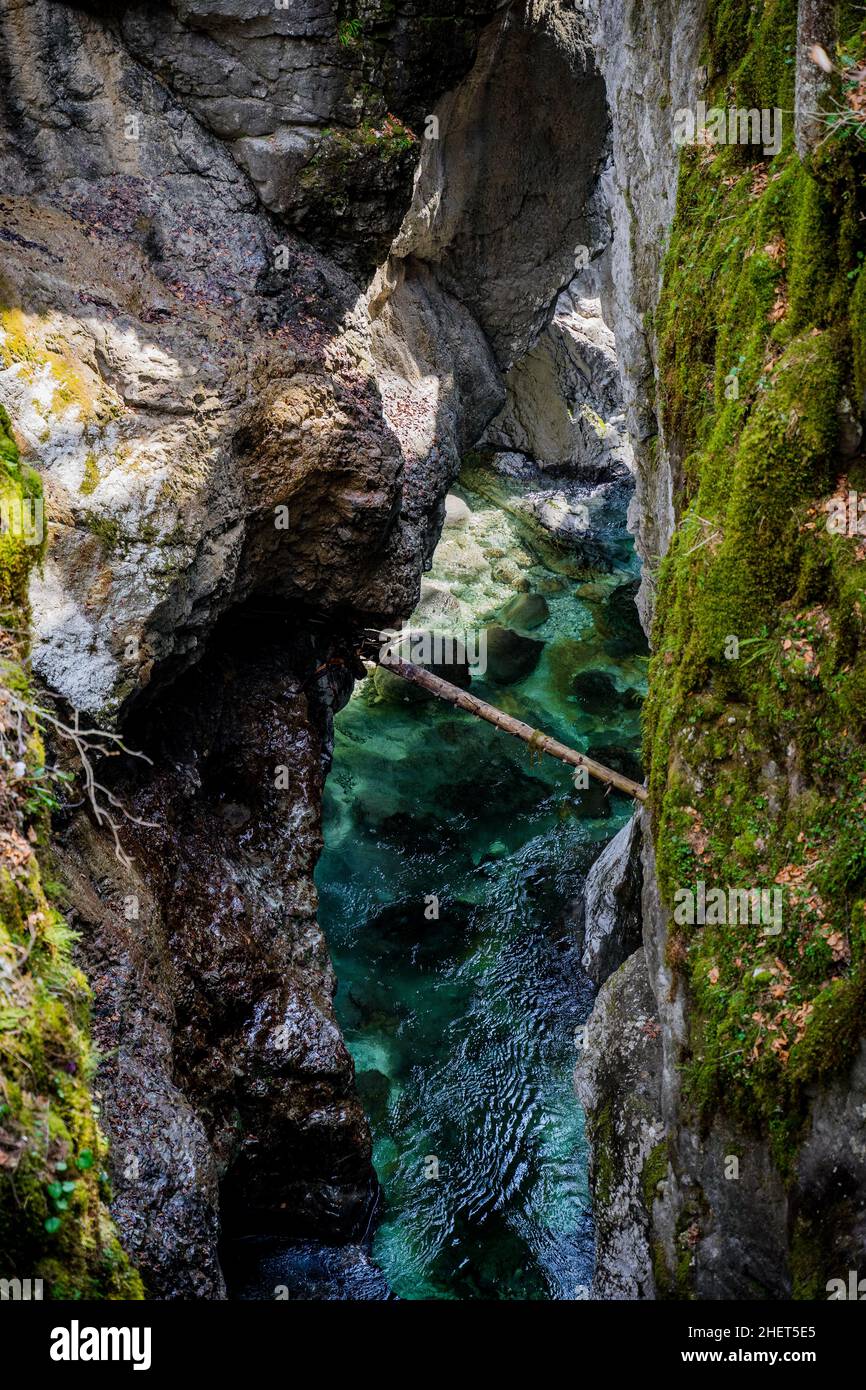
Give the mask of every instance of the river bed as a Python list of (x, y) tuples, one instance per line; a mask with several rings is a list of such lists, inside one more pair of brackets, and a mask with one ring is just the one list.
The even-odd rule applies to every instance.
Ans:
[[(528, 746), (441, 702), (409, 699), (392, 676), (386, 689), (368, 679), (337, 718), (334, 762), (325, 797), (325, 848), (317, 870), (321, 916), (339, 983), (335, 1008), (356, 1068), (358, 1089), (371, 1123), (382, 1202), (366, 1251), (329, 1251), (312, 1243), (272, 1246), (249, 1264), (241, 1297), (270, 1297), (281, 1282), (294, 1297), (424, 1299), (560, 1300), (584, 1297), (592, 1275), (593, 1241), (583, 1118), (572, 1089), (576, 1029), (592, 1007), (592, 986), (580, 968), (578, 900), (587, 867), (631, 813), (630, 799), (596, 784), (575, 790), (571, 768), (535, 757)], [(443, 533), (421, 609), (481, 626), (512, 611), (515, 593), (541, 595), (545, 604), (519, 605), (513, 628), (542, 645), (535, 669), (509, 683), (475, 677), (472, 692), (607, 764), (639, 777), (639, 715), (647, 652), (632, 601), (639, 567), (625, 525), (629, 486), (589, 490), (592, 546), (556, 547), (507, 504), (495, 479), (491, 499), (463, 486), (458, 517)]]

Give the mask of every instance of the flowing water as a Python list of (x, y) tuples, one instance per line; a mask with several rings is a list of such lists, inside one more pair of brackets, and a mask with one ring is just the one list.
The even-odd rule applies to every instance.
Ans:
[[(591, 1009), (592, 988), (581, 970), (572, 904), (593, 858), (631, 813), (631, 801), (596, 784), (576, 791), (570, 768), (533, 757), (528, 746), (441, 702), (406, 699), (407, 687), (392, 676), (379, 694), (369, 679), (337, 718), (335, 756), (325, 798), (325, 849), (317, 870), (322, 922), (339, 980), (336, 1007), (374, 1136), (374, 1161), (384, 1194), (370, 1253), (394, 1293), (406, 1299), (568, 1299), (580, 1297), (592, 1277), (592, 1230), (582, 1116), (574, 1095), (575, 1029)], [(638, 776), (639, 706), (645, 672), (645, 646), (632, 605), (637, 564), (625, 526), (626, 488), (608, 490), (593, 512), (593, 551), (555, 553), (500, 507), (464, 490), (472, 515), (463, 531), (446, 532), (434, 563), (434, 597), (457, 596), (460, 622), (487, 623), (512, 595), (515, 576), (546, 599), (548, 617), (528, 634), (545, 645), (535, 670), (513, 684), (473, 679), (473, 692), (606, 763)], [(287, 1280), (293, 1297), (381, 1297), (384, 1285), (365, 1262), (342, 1269), (339, 1255), (308, 1244), (273, 1251), (258, 1272), (262, 1289)]]
[[(566, 904), (578, 893), (587, 865), (631, 812), (630, 801), (596, 786), (576, 792), (568, 769), (547, 759), (533, 765), (527, 746), (442, 703), (359, 696), (339, 715), (335, 760), (326, 795), (325, 850), (318, 869), (322, 921), (340, 982), (336, 1006), (374, 1134), (374, 1163), (386, 1197), (372, 1252), (395, 1292), (403, 1298), (572, 1299), (591, 1276), (592, 1242), (582, 1118), (573, 1094), (574, 1032), (592, 1005)], [(545, 645), (535, 671), (514, 685), (474, 679), (473, 692), (580, 749), (603, 747), (605, 760), (634, 771), (644, 646), (631, 603), (636, 563), (624, 525), (624, 497), (620, 492), (595, 519), (601, 571), (581, 580), (550, 571), (530, 544), (529, 584), (545, 592), (550, 617), (530, 634)], [(471, 578), (456, 588), (481, 624), (492, 617)], [(463, 493), (473, 510), (518, 533), (511, 520), (471, 493)], [(585, 670), (607, 673), (617, 689), (585, 679), (576, 695), (573, 677)], [(517, 533), (511, 545), (528, 548)]]

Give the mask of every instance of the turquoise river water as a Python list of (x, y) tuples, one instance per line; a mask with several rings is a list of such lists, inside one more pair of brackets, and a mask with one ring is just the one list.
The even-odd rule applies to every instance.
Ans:
[[(574, 789), (570, 769), (547, 758), (539, 762), (525, 744), (439, 701), (415, 702), (391, 687), (381, 697), (369, 678), (338, 717), (334, 761), (325, 799), (325, 848), (317, 870), (321, 917), (339, 981), (336, 1007), (374, 1137), (374, 1163), (384, 1193), (368, 1257), (400, 1299), (576, 1299), (592, 1278), (593, 1245), (583, 1118), (574, 1094), (575, 1030), (591, 1009), (592, 987), (581, 970), (570, 903), (578, 896), (587, 867), (632, 811), (629, 799), (593, 783), (587, 791)], [(431, 575), (437, 594), (457, 596), (460, 622), (481, 626), (499, 616), (519, 585), (545, 597), (548, 617), (526, 634), (544, 645), (534, 671), (512, 684), (473, 678), (473, 692), (606, 763), (638, 777), (639, 719), (646, 651), (633, 602), (638, 565), (625, 525), (627, 488), (609, 489), (592, 513), (593, 547), (557, 552), (523, 519), (463, 488), (471, 514), (467, 528), (445, 533)], [(288, 1279), (293, 1297), (382, 1297), (352, 1266), (345, 1278), (307, 1244), (268, 1258), (261, 1283)]]

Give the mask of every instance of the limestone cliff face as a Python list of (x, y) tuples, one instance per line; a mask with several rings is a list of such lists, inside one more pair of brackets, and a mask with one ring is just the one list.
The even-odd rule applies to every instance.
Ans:
[[(104, 727), (122, 727), (154, 758), (152, 775), (117, 768), (111, 790), (144, 825), (124, 830), (132, 872), (127, 874), (85, 815), (74, 816), (54, 846), (94, 997), (92, 1030), (105, 1058), (100, 1077), (118, 1230), (153, 1296), (220, 1297), (223, 1289), (217, 1253), (219, 1231), (277, 1229), (337, 1237), (365, 1230), (375, 1192), (367, 1129), (331, 1004), (334, 980), (314, 910), (322, 780), (330, 756), (332, 711), (350, 692), (358, 624), (392, 622), (415, 606), (422, 568), (436, 540), (438, 511), (467, 432), (479, 432), (502, 398), (497, 369), (479, 329), (430, 286), (430, 329), (392, 352), (383, 397), (362, 288), (268, 213), (287, 210), (249, 182), (249, 148), (219, 137), (219, 118), (161, 58), (193, 44), (192, 69), (203, 78), (201, 27), (179, 34), (167, 6), (123, 10), (35, 3), (8, 7), (3, 17), (3, 300), (0, 387), (23, 457), (41, 475), (50, 530), (48, 554), (31, 587), (35, 669), (51, 691)], [(236, 40), (253, 68), (274, 38), (269, 22), (244, 5), (207, 9), (228, 51)], [(392, 406), (429, 379), (445, 384), (419, 431)], [(311, 80), (330, 71), (326, 44), (306, 35)], [(403, 211), (394, 181), (377, 194), (382, 227)], [(340, 49), (336, 14), (321, 10), (305, 27), (328, 31), (332, 51)], [(205, 25), (205, 15), (179, 6), (176, 24)], [(295, 40), (279, 45), (288, 73), (298, 60)], [(332, 88), (319, 112), (344, 112)], [(259, 76), (280, 98), (278, 72)]]
[(384, 260), (410, 195), (419, 147), (438, 96), (457, 84), (472, 63), (483, 23), (503, 6), (495, 0), (431, 0), (420, 13), (414, 4), (367, 0), (356, 6), (301, 0), (276, 6), (271, 0), (174, 0), (170, 2), (124, 5), (118, 27), (127, 51), (178, 95), (192, 115), (219, 140), (253, 182), (262, 204), (348, 269), (363, 275)]
[[(119, 37), (95, 18), (67, 6), (27, 5), (6, 16), (9, 59), (28, 54), (5, 83), (7, 236), (4, 397), (45, 480), (55, 525), (51, 556), (35, 593), (38, 663), (47, 680), (81, 707), (108, 717), (160, 672), (194, 661), (220, 614), (253, 592), (383, 617), (412, 608), (419, 565), (432, 547), (431, 503), (443, 489), (458, 452), (445, 422), (406, 475), (398, 441), (385, 416), (357, 285), (269, 220), (225, 147), (201, 129), (185, 107), (129, 55)], [(478, 331), (468, 319), (450, 341), (434, 331), (397, 371), (468, 385), (474, 410), (483, 413), (494, 368)], [(472, 356), (469, 370), (454, 360)]]
[(644, 565), (638, 603), (646, 629), (650, 627), (656, 569), (673, 532), (675, 473), (656, 408), (654, 339), (650, 319), (658, 300), (664, 253), (675, 208), (678, 166), (673, 138), (675, 111), (693, 106), (702, 85), (699, 64), (706, 0), (632, 5), (623, 0), (592, 0), (590, 15), (611, 118), (612, 162), (607, 198), (613, 236), (606, 314), (615, 332), (627, 423), (635, 453), (637, 484), (630, 522)]
[[(90, 986), (114, 1222), (152, 1297), (222, 1297), (219, 1234), (266, 1229), (339, 1238), (364, 1232), (376, 1194), (367, 1129), (331, 1004), (335, 980), (315, 917), (322, 781), (330, 759), (332, 716), (351, 690), (360, 627), (394, 622), (411, 612), (442, 521), (444, 495), (461, 459), (505, 401), (502, 367), (532, 343), (571, 273), (574, 242), (594, 244), (592, 203), (607, 122), (583, 24), (545, 4), (415, 7), (276, 6), (269, 3), (73, 5), (35, 1), (7, 6), (2, 17), (3, 248), (0, 392), (24, 460), (41, 476), (49, 528), (47, 555), (31, 586), (34, 667), (53, 699), (125, 737), (151, 759), (102, 765), (98, 776), (131, 816), (120, 832), (133, 868), (123, 870), (105, 833), (75, 804), (56, 819), (53, 849)], [(503, 184), (511, 155), (493, 133), (526, 63), (551, 120), (522, 136), (522, 174)], [(410, 187), (428, 107), (454, 151)], [(528, 220), (520, 179), (532, 168), (539, 199), (547, 176), (558, 192)], [(485, 109), (490, 148), (476, 168), (466, 147), (476, 111)], [(368, 288), (364, 284), (406, 215), (393, 254)]]

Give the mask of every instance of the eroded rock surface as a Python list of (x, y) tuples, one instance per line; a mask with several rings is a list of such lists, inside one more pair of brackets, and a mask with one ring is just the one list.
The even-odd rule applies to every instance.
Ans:
[[(569, 275), (574, 241), (596, 245), (588, 205), (600, 163), (607, 115), (579, 19), (547, 5), (437, 7), (421, 17), (402, 5), (347, 26), (334, 6), (278, 8), (245, 0), (115, 7), (28, 2), (4, 10), (1, 387), (24, 458), (43, 477), (51, 545), (32, 590), (35, 669), (62, 703), (126, 733), (154, 762), (113, 767), (110, 788), (142, 823), (123, 830), (132, 872), (126, 874), (84, 813), (70, 816), (56, 847), (94, 996), (94, 1030), (105, 1057), (99, 1079), (119, 1230), (154, 1297), (220, 1297), (219, 1233), (264, 1229), (341, 1238), (363, 1236), (375, 1193), (367, 1129), (331, 1004), (334, 980), (314, 911), (321, 789), (330, 754), (330, 716), (350, 691), (359, 628), (400, 620), (414, 608), (459, 461), (506, 399), (501, 366), (532, 343)], [(417, 127), (429, 107), (440, 112), (442, 132), (423, 149), (447, 184), (447, 226), (426, 242), (411, 211), (395, 254), (369, 289), (294, 234), (299, 227), (355, 274), (379, 260), (408, 205)], [(500, 124), (529, 54), (551, 59), (525, 67), (551, 120), (540, 130)], [(463, 162), (473, 187), (460, 190), (457, 164), (483, 111), (487, 154)], [(520, 184), (530, 172), (537, 199), (526, 204)], [(429, 212), (430, 177), (422, 175), (419, 202)]]
[(659, 1107), (661, 1051), (655, 1000), (647, 975), (643, 950), (639, 948), (603, 985), (586, 1029), (583, 1053), (575, 1074), (576, 1092), (586, 1110), (592, 1151), (590, 1174), (595, 1194), (596, 1262), (593, 1297), (608, 1299), (643, 1299), (655, 1297), (647, 1206), (647, 1184), (652, 1199), (656, 1170), (666, 1173), (666, 1165), (659, 1170), (658, 1157), (666, 1137)]
[(507, 397), (505, 406), (488, 427), (480, 443), (497, 451), (516, 453), (535, 460), (544, 468), (599, 477), (615, 472), (618, 466), (632, 467), (632, 450), (626, 427), (613, 333), (603, 318), (600, 296), (588, 293), (587, 276), (581, 275), (558, 298), (554, 315), (530, 351), (509, 371), (505, 382)]
[(585, 885), (585, 932), (582, 959), (582, 967), (598, 987), (642, 944), (641, 886), (642, 882), (640, 819), (635, 815), (608, 844), (590, 868)]
[(666, 441), (660, 437), (656, 410), (654, 348), (647, 317), (657, 305), (664, 252), (675, 208), (678, 166), (673, 138), (675, 112), (694, 105), (701, 91), (699, 60), (706, 0), (664, 0), (636, 7), (623, 0), (590, 0), (591, 23), (611, 116), (612, 166), (608, 206), (613, 225), (610, 289), (604, 312), (615, 333), (628, 429), (634, 449), (637, 485), (630, 521), (644, 565), (640, 604), (645, 626), (649, 631), (653, 599), (653, 573), (657, 561), (667, 548), (674, 525), (673, 496), (682, 459), (668, 457)]
[(593, 195), (606, 158), (607, 111), (584, 16), (549, 0), (520, 0), (505, 6), (481, 35), (476, 62), (464, 81), (438, 103), (439, 139), (424, 142), (412, 203), (393, 245), (387, 275), (412, 273), (416, 261), (432, 266), (440, 285), (468, 308), (489, 339), (499, 365), (506, 369), (530, 347), (546, 323), (559, 292), (573, 276), (578, 248), (598, 254), (608, 236), (603, 214)]
[(202, 125), (219, 138), (255, 186), (261, 203), (348, 269), (363, 275), (383, 260), (408, 202), (420, 143), (427, 129), (427, 117), (440, 93), (456, 86), (473, 59), (481, 26), (498, 8), (491, 0), (454, 5), (453, 0), (428, 0), (421, 15), (412, 3), (365, 3), (355, 12), (337, 4), (308, 0), (277, 6), (273, 0), (173, 0), (170, 5), (147, 2), (122, 7), (117, 26), (129, 51), (173, 90)]
[(94, 994), (94, 1031), (104, 1058), (100, 1078), (111, 1153), (115, 1216), (148, 1288), (157, 1296), (220, 1297), (217, 1235), (261, 1231), (336, 1238), (364, 1234), (375, 1192), (366, 1120), (354, 1092), (354, 1070), (333, 1015), (332, 998), (336, 983), (319, 926), (312, 875), (321, 842), (321, 795), (333, 704), (345, 700), (352, 679), (345, 664), (334, 664), (317, 680), (316, 668), (340, 654), (323, 652), (284, 618), (275, 624), (246, 611), (225, 621), (203, 661), (173, 687), (170, 711), (137, 723), (131, 736), (154, 759), (153, 775), (122, 775), (113, 785), (144, 825), (126, 838), (135, 860), (132, 875), (124, 874), (105, 842), (81, 816), (57, 847)]
[[(416, 458), (413, 479), (405, 479), (399, 443), (385, 421), (363, 325), (352, 317), (353, 284), (301, 245), (280, 243), (232, 160), (150, 76), (137, 68), (94, 21), (57, 6), (36, 7), (29, 45), (53, 65), (50, 86), (38, 87), (38, 65), (26, 96), (13, 84), (6, 94), (17, 153), (7, 158), (5, 216), (7, 246), (2, 391), (32, 463), (43, 472), (53, 528), (52, 554), (34, 591), (37, 663), (48, 681), (79, 706), (107, 718), (163, 665), (178, 666), (195, 659), (219, 614), (254, 590), (389, 616), (414, 602), (418, 568), (430, 545), (430, 503), (444, 487), (452, 455)], [(129, 87), (141, 112), (141, 139), (124, 143), (122, 125)], [(38, 124), (39, 101), (63, 123), (54, 131)], [(57, 51), (68, 90), (58, 90)], [(413, 508), (408, 495), (417, 485), (421, 501)]]

